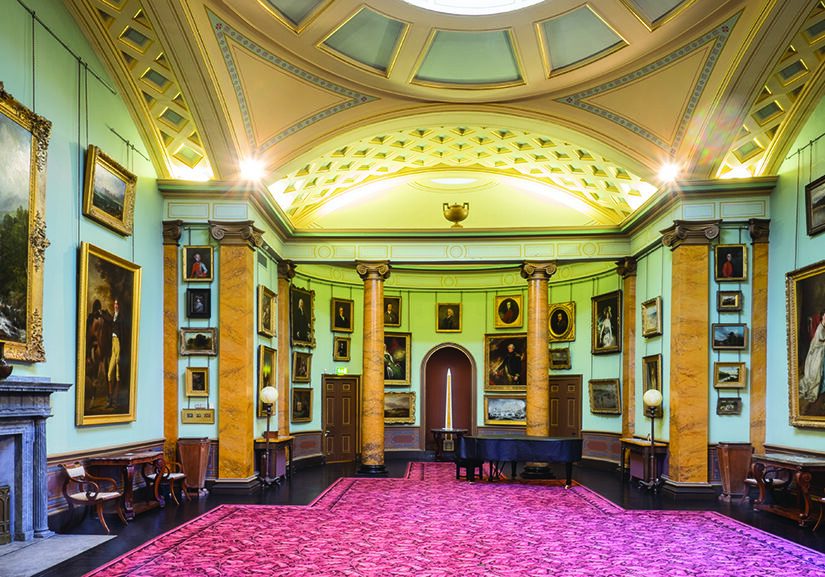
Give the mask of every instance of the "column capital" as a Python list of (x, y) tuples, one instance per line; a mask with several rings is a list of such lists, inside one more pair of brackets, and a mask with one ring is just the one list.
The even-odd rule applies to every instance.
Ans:
[(277, 266), (278, 278), (289, 281), (295, 276), (296, 272), (296, 266), (294, 262), (290, 260), (277, 261)]
[(753, 218), (748, 221), (750, 236), (751, 234), (752, 244), (765, 244), (769, 243), (770, 223), (770, 219), (759, 219)]
[(376, 262), (372, 261), (356, 261), (356, 271), (362, 280), (386, 280), (390, 275), (391, 266), (388, 261), (380, 261)]
[(166, 221), (162, 221), (162, 225), (163, 245), (178, 245), (178, 242), (182, 236), (183, 228), (183, 220), (168, 220)]
[(263, 240), (262, 235), (264, 231), (254, 226), (253, 221), (249, 220), (245, 221), (215, 221), (209, 220), (210, 232), (213, 239), (224, 245), (246, 245), (253, 250), (263, 245)]
[(659, 232), (663, 235), (662, 242), (664, 246), (669, 247), (673, 250), (682, 245), (709, 245), (711, 241), (719, 236), (721, 219), (715, 219), (713, 220), (697, 220), (693, 221), (679, 220), (675, 220), (673, 226)]
[(616, 273), (625, 279), (631, 277), (635, 277), (637, 274), (637, 262), (635, 257), (625, 257), (615, 263), (617, 267)]
[(547, 280), (553, 276), (557, 270), (556, 262), (524, 262), (521, 266), (521, 276), (526, 279), (531, 280)]

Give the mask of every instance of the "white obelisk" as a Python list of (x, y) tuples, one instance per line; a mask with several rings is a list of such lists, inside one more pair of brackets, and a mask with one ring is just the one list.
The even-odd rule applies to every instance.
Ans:
[(448, 367), (446, 389), (446, 424), (445, 429), (450, 430), (453, 428), (452, 411), (452, 404), (451, 381), (451, 371)]

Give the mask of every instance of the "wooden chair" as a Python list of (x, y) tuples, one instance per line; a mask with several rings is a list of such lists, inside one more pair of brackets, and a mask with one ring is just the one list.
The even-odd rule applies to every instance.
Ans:
[[(790, 484), (790, 479), (776, 476), (777, 471), (766, 471), (765, 476), (765, 484), (769, 491), (780, 490), (785, 488)], [(741, 498), (739, 504), (743, 503), (747, 498), (750, 504), (754, 499), (750, 497), (751, 490), (758, 488), (758, 481), (753, 477), (749, 476), (744, 479), (745, 489)]]
[[(180, 504), (176, 494), (175, 485), (176, 481), (180, 483), (180, 490), (186, 501), (190, 499), (186, 486), (186, 475), (181, 464), (173, 461), (166, 461), (164, 470), (161, 476), (160, 482), (168, 485), (172, 497), (176, 504)], [(150, 481), (154, 484), (157, 480), (157, 473), (145, 474), (146, 479)]]
[(65, 472), (65, 478), (62, 489), (63, 494), (69, 507), (68, 518), (62, 529), (62, 533), (66, 531), (71, 523), (75, 505), (84, 506), (84, 513), (80, 523), (84, 521), (90, 508), (95, 507), (99, 519), (106, 532), (110, 533), (103, 514), (103, 504), (109, 501), (114, 501), (120, 518), (126, 525), (127, 521), (122, 506), (123, 493), (117, 490), (117, 484), (114, 479), (94, 476), (86, 472), (83, 462), (75, 462), (70, 464), (59, 464), (60, 468)]

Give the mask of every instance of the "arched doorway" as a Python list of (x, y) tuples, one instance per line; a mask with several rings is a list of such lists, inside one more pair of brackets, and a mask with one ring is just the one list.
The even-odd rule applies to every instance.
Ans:
[(424, 379), (422, 386), (423, 397), (422, 402), (422, 437), (425, 450), (434, 450), (436, 445), (429, 430), (446, 427), (446, 385), (448, 368), (451, 375), (452, 405), (452, 426), (456, 429), (466, 429), (474, 435), (476, 419), (476, 398), (475, 393), (476, 365), (474, 360), (467, 349), (455, 343), (443, 343), (430, 350), (422, 361), (422, 375)]

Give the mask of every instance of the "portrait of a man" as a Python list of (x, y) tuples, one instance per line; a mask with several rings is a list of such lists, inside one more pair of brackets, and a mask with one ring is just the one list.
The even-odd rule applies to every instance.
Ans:
[(448, 304), (439, 303), (437, 306), (437, 332), (461, 332), (461, 303), (446, 303)]
[(401, 297), (389, 296), (384, 296), (384, 326), (397, 327), (401, 325), (400, 319), (401, 317)]
[(490, 391), (497, 390), (505, 391), (512, 390), (520, 390), (526, 388), (527, 342), (526, 334), (515, 334), (513, 335), (488, 335), (486, 339), (487, 343), (486, 362), (488, 377), (484, 389)]
[(354, 328), (353, 318), (354, 308), (354, 301), (347, 299), (331, 298), (331, 330), (334, 332), (353, 332)]
[(746, 245), (736, 245), (719, 245), (715, 246), (715, 280), (718, 282), (736, 282), (746, 280)]
[(496, 328), (505, 328), (518, 327), (522, 326), (523, 321), (522, 306), (522, 295), (512, 295), (508, 296), (496, 296), (494, 323)]
[(314, 291), (304, 289), (294, 286), (290, 286), (290, 327), (291, 341), (292, 345), (302, 345), (311, 347), (315, 347), (314, 324)]
[(212, 260), (213, 251), (211, 246), (185, 246), (183, 250), (184, 257), (183, 280), (188, 282), (201, 281), (210, 281), (213, 279)]

